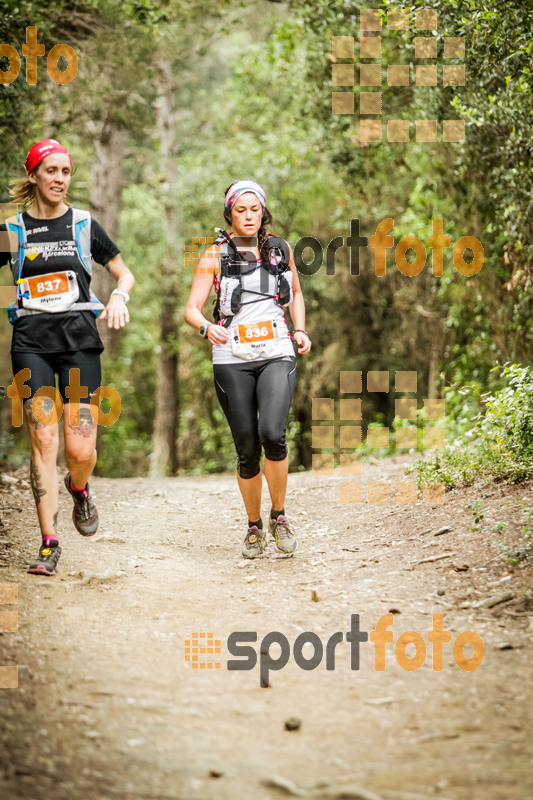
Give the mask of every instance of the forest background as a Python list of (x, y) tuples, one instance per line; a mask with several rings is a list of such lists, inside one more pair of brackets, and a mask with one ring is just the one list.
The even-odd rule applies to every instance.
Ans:
[[(429, 258), (424, 270), (414, 278), (401, 275), (389, 250), (386, 276), (375, 277), (373, 250), (362, 251), (360, 275), (350, 275), (348, 247), (337, 250), (335, 274), (326, 274), (325, 264), (314, 274), (301, 276), (313, 349), (310, 357), (298, 359), (299, 380), (288, 426), (292, 469), (309, 469), (312, 457), (312, 398), (339, 398), (339, 373), (346, 370), (417, 371), (419, 397), (446, 397), (446, 436), (450, 446), (469, 431), (485, 400), (509, 381), (501, 367), (512, 361), (531, 377), (533, 166), (531, 130), (532, 6), (528, 0), (431, 0), (411, 3), (409, 31), (387, 30), (385, 12), (403, 7), (400, 3), (306, 0), (239, 2), (232, 0), (127, 0), (121, 4), (102, 0), (59, 0), (55, 3), (0, 0), (0, 42), (12, 44), (21, 54), (28, 26), (35, 25), (47, 54), (54, 44), (67, 43), (78, 52), (78, 73), (71, 83), (59, 86), (47, 75), (45, 58), (39, 59), (37, 85), (26, 84), (24, 58), (18, 79), (0, 87), (0, 203), (7, 203), (9, 183), (22, 175), (25, 156), (33, 141), (55, 136), (71, 151), (76, 170), (70, 201), (91, 211), (119, 246), (137, 281), (130, 305), (132, 323), (118, 334), (101, 327), (105, 345), (104, 380), (122, 396), (121, 420), (100, 432), (98, 469), (109, 477), (226, 471), (234, 468), (233, 444), (214, 392), (209, 347), (182, 320), (193, 274), (185, 264), (184, 246), (224, 225), (222, 211), (223, 191), (235, 178), (252, 177), (265, 186), (274, 221), (273, 231), (292, 244), (309, 235), (326, 245), (336, 236), (348, 237), (351, 218), (359, 218), (361, 235), (371, 237), (382, 219), (393, 218), (395, 240), (413, 233), (425, 243)], [(355, 36), (355, 74), (359, 68), (359, 9), (371, 7), (383, 11), (382, 64), (416, 64), (414, 12), (424, 7), (438, 12), (438, 31), (420, 33), (438, 37), (438, 87), (383, 87), (383, 118), (411, 120), (411, 142), (361, 142), (355, 96), (356, 115), (332, 114), (332, 36)], [(466, 86), (442, 86), (442, 35), (465, 37)], [(0, 458), (19, 464), (30, 460), (23, 431), (12, 427), (8, 400), (0, 400)], [(484, 246), (484, 268), (467, 278), (453, 267), (452, 247), (461, 236), (476, 236)], [(393, 392), (368, 395), (362, 424), (397, 425)], [(443, 276), (433, 277), (428, 238), (438, 217), (453, 245), (444, 252)], [(0, 386), (12, 380), (9, 350), (11, 330), (6, 317), (0, 327)], [(454, 144), (442, 142), (442, 119), (464, 119), (466, 140)], [(436, 143), (415, 141), (414, 120), (438, 120), (439, 135)], [(106, 271), (95, 266), (97, 294), (105, 300), (111, 289)], [(9, 268), (3, 267), (0, 284), (10, 284)]]

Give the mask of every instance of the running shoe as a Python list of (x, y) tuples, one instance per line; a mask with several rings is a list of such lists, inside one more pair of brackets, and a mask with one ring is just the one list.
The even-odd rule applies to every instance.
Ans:
[(246, 558), (254, 558), (260, 556), (266, 548), (266, 537), (264, 531), (253, 524), (248, 530), (243, 544), (242, 555)]
[(40, 574), (52, 576), (56, 574), (55, 568), (60, 557), (61, 549), (57, 541), (56, 540), (49, 542), (42, 542), (37, 559), (29, 565), (27, 572), (33, 574)]
[(286, 516), (281, 515), (276, 519), (269, 518), (269, 533), (273, 536), (277, 550), (282, 553), (288, 555), (292, 555), (297, 547), (297, 541), (290, 529)]
[(74, 525), (80, 534), (84, 536), (92, 536), (97, 530), (99, 522), (98, 515), (98, 511), (91, 497), (88, 483), (83, 491), (74, 491), (71, 487), (71, 480), (70, 473), (67, 473), (64, 480), (67, 489), (74, 499), (73, 520)]

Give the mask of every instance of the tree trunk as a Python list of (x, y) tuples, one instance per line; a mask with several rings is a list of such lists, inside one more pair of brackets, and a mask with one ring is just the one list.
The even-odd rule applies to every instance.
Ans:
[[(105, 229), (112, 240), (116, 242), (118, 235), (123, 181), (124, 155), (127, 132), (112, 121), (106, 120), (96, 132), (94, 155), (91, 177), (90, 196), (91, 214)], [(91, 287), (101, 302), (106, 303), (115, 284), (108, 272), (97, 265), (93, 272)], [(117, 350), (117, 331), (110, 331), (106, 321), (97, 324), (107, 354), (112, 356)]]
[(173, 101), (173, 77), (171, 62), (161, 57), (158, 70), (159, 92), (157, 103), (157, 122), (161, 154), (160, 167), (163, 180), (161, 184), (162, 228), (166, 244), (165, 253), (159, 271), (161, 284), (161, 332), (156, 394), (156, 404), (151, 463), (151, 476), (174, 475), (178, 468), (177, 434), (178, 406), (178, 372), (179, 330), (177, 318), (177, 308), (179, 298), (177, 253), (178, 247), (177, 206), (176, 200), (177, 168), (175, 158), (176, 142)]
[(444, 347), (444, 330), (440, 311), (431, 311), (426, 309), (419, 304), (416, 308), (418, 313), (428, 321), (430, 348), (428, 370), (428, 375), (427, 398), (439, 398), (439, 364)]
[(43, 139), (56, 138), (57, 134), (58, 126), (60, 119), (60, 108), (58, 88), (56, 84), (48, 80), (46, 92), (46, 104), (44, 112), (43, 129)]
[(433, 336), (431, 342), (431, 346), (428, 381), (428, 398), (437, 398), (439, 395), (438, 389), (439, 379), (439, 363), (442, 346), (440, 334), (441, 334), (440, 324), (434, 326)]

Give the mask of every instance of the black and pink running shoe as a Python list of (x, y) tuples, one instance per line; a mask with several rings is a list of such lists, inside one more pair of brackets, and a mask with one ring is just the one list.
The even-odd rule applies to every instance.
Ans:
[(71, 480), (70, 473), (67, 473), (64, 480), (66, 488), (74, 499), (74, 507), (72, 516), (74, 525), (80, 534), (84, 536), (91, 536), (97, 531), (99, 522), (98, 511), (91, 497), (88, 483), (83, 491), (74, 491), (71, 487)]
[(40, 574), (50, 576), (57, 574), (55, 568), (60, 557), (61, 549), (57, 540), (48, 541), (44, 540), (40, 548), (38, 558), (29, 565), (27, 572), (33, 574)]

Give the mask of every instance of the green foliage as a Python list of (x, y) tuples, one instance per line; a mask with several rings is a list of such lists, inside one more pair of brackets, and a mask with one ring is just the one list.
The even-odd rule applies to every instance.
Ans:
[(475, 500), (472, 505), (472, 514), (474, 521), (476, 525), (483, 519), (485, 515), (484, 513), (483, 504), (481, 500)]
[[(79, 51), (80, 42), (90, 36), (97, 14), (92, 0), (58, 0), (52, 4), (43, 0), (0, 0), (0, 42), (13, 45), (21, 58), (20, 73), (12, 83), (0, 86), (0, 136), (2, 143), (2, 158), (0, 162), (0, 203), (9, 201), (7, 187), (10, 180), (23, 174), (22, 169), (27, 151), (33, 142), (42, 138), (43, 119), (46, 105), (49, 100), (47, 93), (52, 84), (47, 72), (45, 56), (37, 58), (37, 83), (31, 87), (26, 81), (26, 63), (21, 49), (26, 40), (26, 27), (37, 26), (37, 42), (45, 45), (45, 55), (56, 44), (67, 41)], [(53, 84), (58, 94), (65, 93), (66, 87)], [(7, 59), (0, 57), (0, 68), (7, 69)]]
[(484, 519), (485, 514), (482, 501), (478, 499), (473, 502), (471, 511), (473, 519), (475, 524), (472, 530), (473, 532), (478, 530), (478, 525)]
[(533, 460), (533, 370), (529, 367), (522, 367), (516, 364), (506, 365), (502, 373), (502, 378), (507, 384), (494, 395), (488, 393), (482, 396), (487, 408), (485, 415), (480, 421), (479, 427), (481, 434), (491, 439), (496, 447), (505, 451), (512, 451), (519, 458), (523, 458), (529, 466)]
[(498, 391), (481, 395), (486, 410), (479, 415), (469, 437), (474, 443), (468, 448), (466, 439), (458, 440), (453, 447), (448, 447), (430, 462), (419, 462), (409, 471), (416, 471), (419, 484), (429, 481), (442, 482), (449, 488), (459, 485), (469, 485), (478, 479), (502, 479), (513, 482), (525, 482), (533, 473), (533, 368), (509, 363), (500, 374), (504, 385)]
[(513, 567), (526, 567), (533, 559), (533, 507), (528, 507), (522, 502), (520, 505), (522, 514), (525, 515), (525, 524), (521, 524), (520, 536), (524, 543), (518, 546), (500, 543), (497, 543), (500, 548), (507, 556), (506, 563)]

